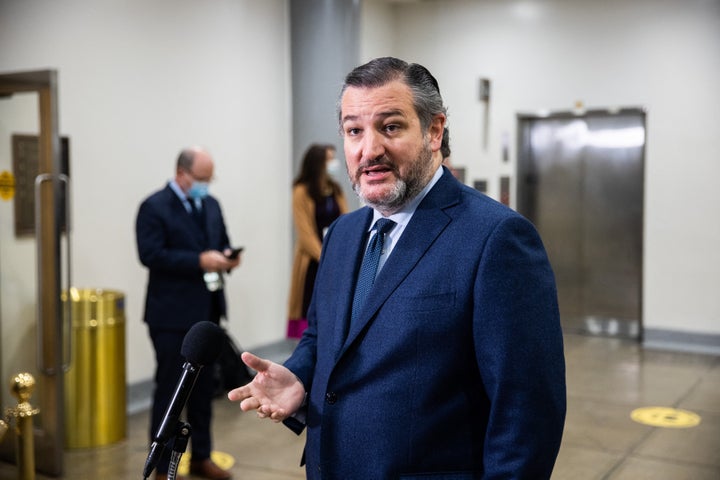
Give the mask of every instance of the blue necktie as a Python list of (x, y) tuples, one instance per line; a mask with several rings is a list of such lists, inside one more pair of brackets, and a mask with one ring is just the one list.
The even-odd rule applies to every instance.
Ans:
[(189, 203), (191, 210), (190, 214), (193, 219), (203, 229), (202, 213), (194, 198), (188, 197), (187, 199)]
[(377, 233), (371, 238), (365, 253), (356, 285), (352, 306), (351, 323), (355, 321), (358, 316), (375, 280), (381, 254), (383, 250), (385, 234), (391, 230), (396, 224), (394, 221), (384, 218), (380, 218), (375, 224), (373, 228)]

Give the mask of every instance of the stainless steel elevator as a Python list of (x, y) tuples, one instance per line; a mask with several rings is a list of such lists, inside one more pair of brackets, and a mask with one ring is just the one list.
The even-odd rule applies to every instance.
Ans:
[(613, 111), (596, 110), (579, 113), (565, 112), (548, 115), (518, 115), (517, 209), (533, 222), (542, 236), (556, 276), (562, 325), (565, 332), (636, 338), (641, 338), (643, 229), (645, 126), (646, 116), (644, 110), (632, 108)]

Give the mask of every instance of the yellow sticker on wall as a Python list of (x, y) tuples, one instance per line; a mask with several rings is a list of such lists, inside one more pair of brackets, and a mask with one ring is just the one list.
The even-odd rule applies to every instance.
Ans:
[(15, 178), (11, 172), (6, 171), (2, 171), (0, 174), (0, 199), (7, 201), (13, 198), (15, 194)]
[(645, 407), (636, 409), (631, 412), (631, 419), (639, 423), (656, 427), (675, 428), (687, 428), (694, 427), (700, 424), (701, 420), (700, 416), (690, 411), (666, 407)]

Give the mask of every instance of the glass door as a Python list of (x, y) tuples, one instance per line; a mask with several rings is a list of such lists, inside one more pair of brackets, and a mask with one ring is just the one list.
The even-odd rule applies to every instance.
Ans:
[[(64, 434), (63, 405), (63, 380), (70, 350), (66, 342), (68, 329), (63, 322), (62, 290), (69, 285), (69, 226), (66, 216), (66, 200), (69, 196), (66, 177), (61, 174), (61, 153), (58, 124), (56, 71), (51, 70), (0, 74), (0, 175), (5, 179), (0, 202), (0, 340), (2, 347), (0, 355), (0, 405), (3, 409), (16, 406), (17, 400), (9, 392), (9, 380), (18, 373), (27, 372), (34, 376), (36, 383), (30, 402), (41, 411), (33, 418), (34, 430), (35, 466), (38, 471), (50, 475), (62, 475)], [(0, 459), (15, 462), (16, 437), (11, 428), (0, 443)]]

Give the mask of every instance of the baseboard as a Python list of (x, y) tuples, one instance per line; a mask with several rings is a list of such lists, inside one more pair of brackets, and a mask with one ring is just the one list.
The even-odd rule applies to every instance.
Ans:
[(643, 332), (643, 348), (685, 352), (707, 354), (720, 356), (720, 334), (696, 333), (685, 332), (670, 330), (645, 328)]
[(154, 380), (145, 380), (140, 382), (129, 384), (127, 387), (127, 413), (130, 415), (148, 410), (151, 407), (154, 384)]

